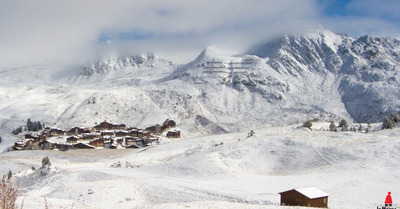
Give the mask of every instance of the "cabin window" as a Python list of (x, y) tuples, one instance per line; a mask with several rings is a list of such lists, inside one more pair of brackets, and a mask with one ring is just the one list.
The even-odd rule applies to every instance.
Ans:
[(327, 198), (324, 198), (324, 204), (326, 204), (327, 200)]

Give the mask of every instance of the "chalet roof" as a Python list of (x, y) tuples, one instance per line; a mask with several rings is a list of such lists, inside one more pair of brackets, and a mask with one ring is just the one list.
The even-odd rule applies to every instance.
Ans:
[(310, 199), (314, 199), (324, 197), (330, 196), (327, 193), (315, 187), (305, 187), (307, 188), (302, 188), (294, 189), (286, 191), (279, 193), (280, 194), (295, 190), (296, 191), (300, 193)]
[(166, 124), (171, 121), (172, 122), (176, 122), (174, 120), (170, 119), (166, 119), (163, 124)]
[(51, 131), (65, 131), (65, 129), (57, 128), (50, 128)]
[(126, 148), (140, 148), (140, 146), (136, 144), (131, 144), (133, 145), (126, 146)]
[(138, 137), (128, 137), (130, 136), (126, 137), (125, 136), (125, 140), (135, 140), (140, 138)]
[(104, 139), (102, 138), (96, 138), (98, 139), (94, 139), (89, 142), (100, 141), (104, 141)]
[(104, 124), (115, 125), (119, 125), (122, 126), (120, 125), (124, 126), (126, 124), (121, 124), (115, 123), (104, 121), (105, 122), (101, 122), (100, 124)]
[(92, 148), (94, 149), (95, 147), (86, 143), (80, 142), (73, 145), (76, 146), (82, 146)]

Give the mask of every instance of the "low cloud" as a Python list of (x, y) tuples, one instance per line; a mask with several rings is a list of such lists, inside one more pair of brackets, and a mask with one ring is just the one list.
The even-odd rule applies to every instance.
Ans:
[[(287, 0), (283, 1), (267, 0), (208, 0), (198, 1), (178, 0), (174, 1), (158, 0), (147, 1), (75, 0), (66, 1), (56, 0), (40, 0), (34, 1), (12, 0), (14, 1), (0, 1), (0, 68), (4, 68), (38, 64), (80, 64), (98, 59), (109, 54), (125, 54), (153, 52), (163, 57), (179, 62), (186, 62), (194, 58), (205, 46), (214, 45), (240, 51), (255, 43), (269, 38), (280, 33), (306, 30), (315, 26), (319, 23), (328, 24), (328, 29), (339, 30), (352, 30), (352, 24), (358, 24), (360, 19), (354, 18), (350, 22), (347, 17), (326, 17), (320, 12), (321, 8), (318, 0), (305, 0), (301, 1)], [(385, 20), (372, 19), (364, 19), (362, 31), (368, 32), (381, 25), (393, 26)], [(369, 21), (374, 22), (373, 26), (368, 26)]]

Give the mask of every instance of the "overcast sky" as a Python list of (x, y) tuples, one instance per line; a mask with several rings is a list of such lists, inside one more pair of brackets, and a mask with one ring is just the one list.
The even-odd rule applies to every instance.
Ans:
[(301, 32), (322, 26), (327, 29), (337, 32), (345, 32), (354, 37), (366, 34), (373, 36), (400, 36), (400, 0), (251, 0), (153, 0), (149, 1), (129, 0), (0, 0), (0, 68), (15, 67), (39, 64), (81, 64), (111, 54), (125, 55), (151, 52), (170, 60), (183, 63), (194, 59), (206, 47), (212, 45), (223, 48), (242, 51), (255, 43), (265, 40), (277, 34), (288, 32)]

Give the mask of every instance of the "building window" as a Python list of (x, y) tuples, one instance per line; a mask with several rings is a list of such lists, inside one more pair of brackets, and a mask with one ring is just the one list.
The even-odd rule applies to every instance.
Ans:
[(324, 198), (324, 204), (326, 204), (327, 200), (327, 198)]

